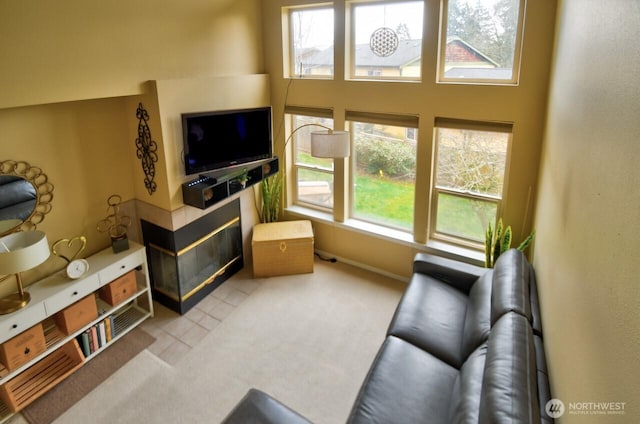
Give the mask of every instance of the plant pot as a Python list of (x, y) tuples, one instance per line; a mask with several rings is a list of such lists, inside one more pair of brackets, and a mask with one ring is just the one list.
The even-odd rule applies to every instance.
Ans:
[(114, 253), (118, 253), (129, 249), (129, 245), (127, 236), (125, 235), (119, 237), (113, 238), (115, 237), (111, 237), (112, 245), (112, 249)]

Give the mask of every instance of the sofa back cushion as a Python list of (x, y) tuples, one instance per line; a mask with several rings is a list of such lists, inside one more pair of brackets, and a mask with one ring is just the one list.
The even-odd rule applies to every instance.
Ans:
[(502, 316), (493, 326), (489, 337), (483, 377), (480, 404), (480, 424), (511, 423), (527, 423), (540, 422), (540, 411), (538, 399), (536, 357), (532, 328), (528, 320), (517, 313), (511, 312)]
[(461, 359), (466, 359), (478, 346), (487, 341), (491, 327), (491, 303), (492, 281), (492, 271), (490, 270), (475, 282), (469, 293), (462, 336), (461, 353)]
[(531, 322), (531, 311), (529, 285), (530, 268), (527, 260), (523, 253), (515, 249), (510, 249), (501, 255), (496, 262), (494, 268), (493, 275), (491, 299), (491, 322), (493, 326), (497, 320), (508, 312), (515, 312), (525, 317)]

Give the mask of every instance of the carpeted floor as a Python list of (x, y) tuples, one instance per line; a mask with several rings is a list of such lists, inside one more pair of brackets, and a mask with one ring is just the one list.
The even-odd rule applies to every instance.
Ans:
[[(314, 274), (265, 278), (257, 280), (259, 287), (224, 320), (181, 359), (171, 366), (145, 349), (57, 419), (55, 423), (216, 423), (223, 419), (250, 387), (257, 387), (269, 393), (316, 423), (340, 423), (345, 421), (362, 382), (379, 347), (396, 306), (405, 287), (405, 283), (340, 263), (329, 263), (316, 260)], [(240, 284), (252, 276), (246, 268), (224, 284)]]

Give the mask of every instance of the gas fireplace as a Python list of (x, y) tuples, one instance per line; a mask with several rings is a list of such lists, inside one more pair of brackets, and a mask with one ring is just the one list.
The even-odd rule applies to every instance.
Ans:
[(153, 295), (157, 301), (181, 314), (185, 313), (212, 291), (244, 266), (243, 259), (240, 213), (240, 201), (236, 199), (189, 224), (175, 231), (171, 231), (146, 221), (141, 221), (142, 232), (147, 251)]

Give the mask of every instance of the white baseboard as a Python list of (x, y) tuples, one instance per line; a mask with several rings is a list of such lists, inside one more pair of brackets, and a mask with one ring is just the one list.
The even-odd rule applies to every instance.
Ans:
[(326, 259), (333, 258), (340, 262), (356, 267), (379, 274), (393, 279), (407, 283), (410, 281), (407, 277), (388, 272), (382, 269), (378, 268), (345, 258), (338, 256), (332, 254), (332, 253), (316, 249), (315, 253)]

